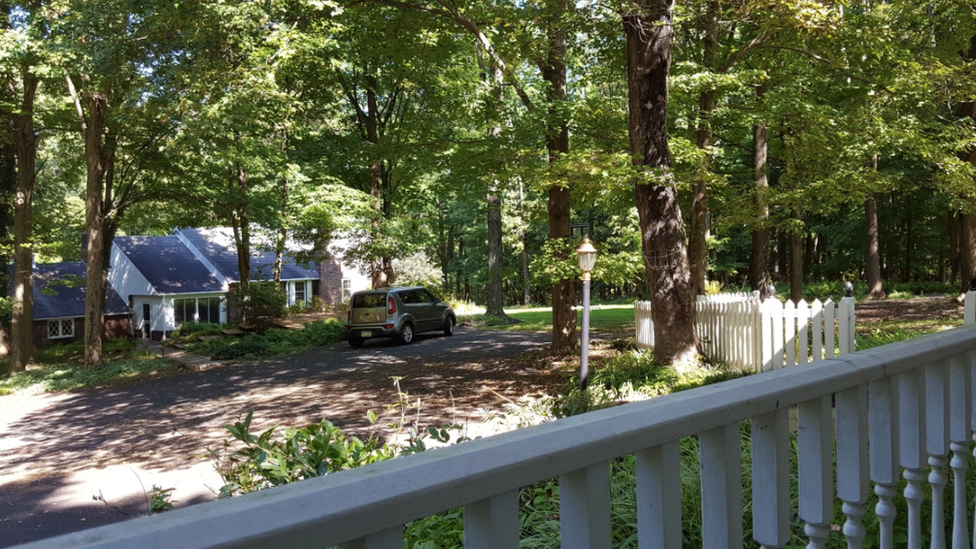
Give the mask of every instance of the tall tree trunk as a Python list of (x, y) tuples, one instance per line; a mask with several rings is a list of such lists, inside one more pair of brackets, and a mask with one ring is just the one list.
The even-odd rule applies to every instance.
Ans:
[(695, 323), (694, 295), (692, 290), (683, 223), (671, 169), (672, 163), (667, 141), (667, 119), (668, 81), (673, 39), (672, 16), (672, 0), (642, 0), (635, 11), (624, 15), (623, 24), (627, 45), (629, 112), (628, 130), (632, 154), (638, 174), (635, 183), (635, 194), (640, 223), (643, 256), (650, 289), (656, 346), (654, 354), (657, 364), (676, 364), (695, 358), (698, 352), (698, 340)]
[[(20, 110), (12, 115), (12, 139), (16, 152), (17, 174), (16, 191), (14, 205), (14, 260), (13, 305), (11, 317), (11, 373), (23, 372), (32, 359), (33, 349), (33, 258), (31, 242), (32, 234), (32, 201), (36, 172), (37, 139), (33, 116), (34, 102), (39, 81), (31, 72), (32, 68), (25, 65), (21, 71), (21, 85)], [(11, 89), (17, 89), (15, 83)]]
[[(0, 146), (0, 240), (8, 242), (11, 235), (9, 230), (14, 223), (12, 206), (15, 202), (17, 186), (16, 150), (12, 139)], [(9, 325), (7, 320), (0, 318), (0, 357), (5, 357), (9, 355)], [(11, 288), (10, 272), (6, 269), (0, 269), (0, 288)], [(0, 265), (11, 265), (13, 257), (9, 252), (0, 251)], [(4, 7), (0, 7), (1, 13)]]
[[(524, 226), (521, 230), (522, 249), (521, 254), (521, 261), (523, 284), (523, 305), (527, 306), (531, 304), (531, 281), (529, 269), (529, 263), (528, 244), (527, 231)], [(524, 187), (522, 178), (519, 176), (519, 207), (524, 219)]]
[(949, 279), (949, 283), (954, 283), (958, 278), (961, 271), (960, 264), (961, 258), (959, 245), (960, 239), (960, 228), (958, 212), (949, 211), (947, 215), (947, 232), (949, 240), (949, 264), (950, 270)]
[(770, 284), (767, 261), (769, 256), (769, 247), (768, 226), (769, 210), (766, 200), (769, 185), (768, 180), (767, 162), (768, 142), (767, 128), (765, 122), (758, 122), (753, 127), (753, 160), (755, 184), (754, 202), (756, 207), (757, 219), (752, 232), (752, 242), (749, 274), (750, 286), (753, 291), (758, 291), (764, 296), (768, 296), (768, 288)]
[[(287, 240), (287, 222), (286, 218), (288, 205), (288, 197), (289, 189), (287, 176), (283, 176), (281, 182), (282, 199), (281, 205), (282, 224), (276, 240), (275, 252), (275, 260), (273, 268), (273, 278), (276, 285), (280, 284), (281, 280), (281, 273), (284, 253)], [(288, 134), (286, 130), (283, 135), (282, 140), (282, 151), (287, 157), (288, 147)]]
[[(548, 19), (548, 55), (541, 72), (548, 85), (547, 102), (548, 106), (547, 147), (549, 162), (551, 167), (564, 155), (569, 153), (570, 147), (568, 125), (565, 119), (565, 105), (568, 98), (566, 57), (567, 49), (567, 36), (564, 19), (570, 5), (565, 0), (550, 0), (547, 5), (549, 9)], [(552, 305), (553, 327), (551, 351), (557, 354), (577, 346), (576, 315), (572, 308), (575, 303), (575, 280), (562, 279), (554, 284), (552, 291)], [(571, 237), (571, 225), (570, 190), (568, 186), (552, 185), (548, 192), (549, 241), (567, 240)]]
[[(969, 209), (960, 213), (960, 237), (959, 248), (961, 272), (961, 294), (974, 289), (973, 280), (976, 275), (976, 204), (970, 203)], [(959, 104), (959, 114), (976, 121), (976, 101), (970, 101)], [(968, 162), (976, 169), (976, 146), (970, 146), (959, 153), (960, 159)], [(976, 61), (976, 35), (972, 35), (970, 45), (966, 58), (970, 62)]]
[(971, 290), (976, 290), (976, 285), (973, 284), (973, 280), (976, 275), (976, 214), (960, 214), (961, 226), (960, 237), (961, 245), (960, 247), (963, 251), (961, 259), (962, 268), (961, 275), (962, 280), (961, 289), (961, 293), (965, 293)]
[(800, 227), (802, 223), (802, 215), (799, 202), (793, 207), (792, 216), (795, 221), (791, 234), (790, 259), (789, 269), (790, 283), (790, 298), (795, 304), (802, 300), (803, 278), (803, 235)]
[(866, 274), (869, 292), (868, 299), (882, 299), (886, 297), (883, 287), (881, 273), (878, 217), (877, 212), (877, 203), (873, 193), (869, 193), (865, 203), (866, 249)]
[(104, 332), (104, 313), (107, 278), (104, 266), (106, 253), (104, 233), (106, 218), (104, 203), (106, 173), (114, 159), (114, 148), (105, 142), (105, 128), (108, 111), (108, 97), (102, 93), (92, 92), (87, 100), (89, 113), (83, 122), (87, 178), (86, 187), (86, 281), (84, 353), (86, 367), (102, 364), (102, 339)]
[[(696, 145), (703, 153), (696, 177), (692, 186), (692, 207), (688, 248), (691, 282), (695, 295), (705, 294), (705, 281), (708, 264), (707, 240), (708, 236), (708, 191), (707, 187), (710, 171), (710, 154), (706, 151), (712, 146), (712, 120), (716, 104), (716, 93), (714, 89), (707, 89), (700, 92), (698, 110), (698, 124), (696, 130)], [(703, 64), (708, 70), (715, 70), (718, 50), (719, 15), (719, 0), (709, 0), (707, 4), (704, 25)]]

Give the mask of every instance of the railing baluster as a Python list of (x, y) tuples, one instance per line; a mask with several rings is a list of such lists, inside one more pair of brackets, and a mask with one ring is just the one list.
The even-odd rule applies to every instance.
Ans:
[(559, 476), (560, 496), (560, 509), (561, 547), (568, 549), (609, 549), (611, 545), (611, 534), (609, 468), (609, 463), (603, 462)]
[(830, 396), (826, 396), (798, 404), (798, 425), (797, 430), (798, 444), (799, 516), (806, 523), (804, 530), (810, 541), (808, 546), (812, 549), (822, 549), (829, 534), (829, 526), (833, 512), (833, 433), (831, 417), (832, 409)]
[(783, 547), (791, 538), (789, 515), (790, 509), (790, 491), (789, 480), (790, 466), (789, 409), (781, 409), (757, 417), (752, 420), (752, 458), (753, 502), (753, 537), (764, 548)]
[(966, 476), (969, 466), (967, 451), (971, 430), (970, 420), (971, 410), (970, 390), (971, 386), (971, 370), (965, 355), (950, 358), (949, 365), (949, 402), (950, 448), (952, 455), (950, 466), (953, 472), (954, 504), (953, 514), (952, 549), (969, 549), (968, 511), (966, 491)]
[(899, 447), (898, 410), (898, 393), (891, 380), (885, 378), (870, 383), (868, 388), (869, 406), (868, 412), (869, 424), (869, 443), (870, 475), (875, 484), (875, 493), (878, 497), (875, 512), (879, 520), (879, 548), (884, 549), (894, 549), (893, 528), (896, 511), (893, 499), (896, 494), (895, 486), (898, 481), (898, 451)]
[(868, 396), (866, 385), (837, 393), (836, 405), (837, 421), (837, 495), (843, 502), (843, 511), (847, 518), (842, 530), (847, 539), (849, 549), (861, 549), (865, 535), (865, 529), (861, 520), (865, 513), (865, 502), (868, 496)]
[(394, 527), (348, 542), (339, 545), (339, 549), (402, 549), (404, 544), (402, 527)]
[(907, 482), (904, 493), (908, 508), (908, 549), (921, 549), (921, 505), (924, 499), (924, 493), (920, 484), (926, 479), (923, 470), (927, 462), (924, 453), (925, 446), (926, 408), (924, 404), (925, 378), (921, 368), (897, 375), (895, 379), (898, 392), (900, 437), (899, 462), (904, 469), (903, 476)]
[(681, 484), (680, 441), (672, 441), (656, 447), (638, 452), (636, 456), (638, 546), (642, 549), (667, 549), (680, 547), (682, 536), (681, 511)]
[(467, 505), (464, 510), (464, 548), (469, 549), (482, 549), (503, 548), (517, 549), (519, 545), (519, 527), (518, 490), (514, 490)]
[(701, 490), (702, 496), (702, 532), (704, 549), (741, 549), (743, 545), (741, 479), (741, 455), (739, 427), (738, 422), (703, 432), (699, 435), (700, 443)]
[(923, 367), (924, 372), (925, 440), (926, 451), (930, 468), (928, 479), (931, 488), (932, 500), (931, 534), (930, 549), (945, 549), (945, 525), (943, 505), (944, 490), (948, 480), (945, 469), (948, 464), (947, 456), (949, 443), (949, 431), (946, 363), (942, 361)]

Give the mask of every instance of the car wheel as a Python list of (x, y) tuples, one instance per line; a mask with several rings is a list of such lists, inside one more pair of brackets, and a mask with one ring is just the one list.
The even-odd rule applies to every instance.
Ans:
[(413, 341), (414, 337), (414, 330), (412, 325), (409, 322), (404, 324), (398, 337), (399, 342), (404, 345), (409, 344)]
[(364, 343), (364, 338), (354, 337), (349, 339), (349, 344), (354, 348), (358, 348), (362, 347)]
[(443, 329), (444, 335), (448, 336), (452, 335), (454, 331), (455, 321), (454, 316), (448, 316), (445, 320)]

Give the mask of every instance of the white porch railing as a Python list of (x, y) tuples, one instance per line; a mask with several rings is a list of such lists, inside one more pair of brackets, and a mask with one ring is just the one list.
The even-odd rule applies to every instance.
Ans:
[[(774, 298), (761, 302), (757, 292), (698, 296), (696, 307), (699, 335), (706, 358), (746, 371), (765, 371), (812, 362), (850, 353), (854, 351), (855, 304), (853, 298), (844, 298), (836, 305), (832, 300), (807, 302), (802, 300), (796, 306), (789, 300), (785, 305)], [(650, 301), (637, 301), (635, 305), (636, 341), (638, 348), (654, 348), (654, 337)]]
[[(798, 368), (778, 370), (574, 417), (235, 498), (200, 505), (30, 544), (30, 548), (255, 548), (278, 547), (319, 549), (337, 544), (344, 548), (403, 549), (402, 529), (405, 522), (464, 506), (464, 536), (467, 549), (519, 547), (518, 488), (559, 476), (561, 544), (566, 549), (610, 548), (611, 526), (608, 460), (636, 453), (636, 491), (640, 548), (680, 547), (682, 531), (679, 439), (699, 436), (703, 540), (705, 548), (740, 548), (744, 545), (740, 421), (752, 422), (752, 468), (753, 538), (765, 548), (780, 548), (791, 539), (790, 516), (800, 516), (811, 547), (823, 547), (828, 536), (844, 537), (851, 547), (860, 547), (865, 535), (864, 514), (875, 513), (881, 548), (894, 547), (896, 484), (906, 479), (908, 548), (919, 549), (925, 532), (931, 535), (933, 548), (969, 549), (971, 541), (965, 479), (971, 463), (976, 326), (963, 327)], [(944, 540), (942, 494), (951, 479), (953, 493), (950, 540)], [(789, 413), (797, 409), (798, 468), (791, 471)], [(931, 524), (921, 524), (924, 490), (932, 490)], [(835, 502), (840, 500), (846, 520), (838, 532), (831, 524)], [(790, 476), (798, 477), (799, 505), (791, 510)], [(879, 500), (872, 510), (866, 507), (871, 482)]]

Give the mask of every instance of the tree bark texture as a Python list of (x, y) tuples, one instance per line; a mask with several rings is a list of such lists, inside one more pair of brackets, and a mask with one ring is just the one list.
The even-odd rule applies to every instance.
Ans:
[(960, 233), (961, 263), (961, 292), (965, 293), (971, 290), (976, 290), (976, 286), (972, 284), (973, 278), (976, 277), (976, 214), (964, 213), (960, 215), (961, 227)]
[(764, 296), (768, 296), (768, 289), (770, 282), (768, 271), (769, 244), (768, 229), (769, 208), (766, 199), (769, 187), (768, 180), (767, 158), (768, 150), (768, 137), (766, 123), (760, 122), (753, 125), (753, 159), (755, 186), (754, 201), (757, 217), (752, 233), (749, 275), (750, 286), (753, 291), (758, 291)]
[(623, 24), (627, 45), (629, 108), (629, 135), (632, 155), (638, 172), (635, 187), (636, 202), (639, 215), (644, 262), (650, 288), (655, 336), (655, 362), (659, 364), (675, 364), (694, 358), (698, 352), (698, 341), (695, 322), (694, 296), (691, 283), (683, 222), (671, 171), (672, 163), (667, 141), (667, 116), (668, 82), (673, 37), (671, 0), (643, 0), (635, 10), (623, 16)]
[(795, 227), (791, 230), (790, 237), (790, 260), (789, 265), (790, 287), (790, 298), (795, 304), (802, 300), (803, 281), (804, 277), (803, 272), (803, 231), (799, 228), (802, 222), (802, 213), (799, 203), (793, 207), (792, 216), (795, 221)]
[(106, 176), (114, 159), (114, 144), (106, 142), (105, 133), (108, 110), (108, 97), (102, 93), (92, 92), (87, 99), (87, 114), (83, 122), (87, 178), (86, 183), (86, 283), (84, 351), (85, 365), (90, 367), (102, 364), (102, 339), (104, 332), (104, 311), (107, 286), (105, 231), (106, 213), (103, 200), (106, 188)]
[(12, 139), (15, 148), (17, 172), (14, 205), (14, 259), (13, 308), (11, 316), (11, 373), (23, 372), (32, 359), (33, 347), (33, 250), (31, 242), (32, 234), (32, 199), (36, 174), (37, 138), (34, 126), (33, 112), (34, 102), (39, 81), (31, 72), (31, 67), (25, 65), (21, 71), (21, 82), (20, 111), (12, 114)]
[(882, 299), (886, 297), (883, 287), (881, 272), (879, 230), (877, 203), (872, 192), (867, 198), (865, 204), (866, 250), (866, 265), (865, 269), (869, 292), (868, 299)]
[[(704, 152), (692, 189), (692, 207), (688, 248), (689, 262), (693, 292), (697, 295), (704, 295), (708, 263), (707, 239), (709, 230), (708, 223), (708, 184), (710, 168), (710, 154), (706, 151), (711, 147), (713, 138), (711, 125), (716, 103), (716, 93), (714, 89), (705, 89), (699, 94), (698, 117), (696, 132), (696, 146)], [(707, 4), (704, 25), (703, 61), (706, 68), (715, 70), (718, 50), (719, 9), (718, 0), (710, 0)]]
[[(570, 147), (568, 125), (565, 116), (567, 97), (567, 69), (566, 65), (567, 35), (563, 17), (569, 8), (566, 0), (551, 0), (548, 27), (548, 56), (541, 68), (543, 77), (548, 85), (547, 102), (548, 106), (547, 147), (550, 166), (554, 165), (561, 156), (569, 153)], [(553, 328), (551, 350), (555, 354), (562, 353), (577, 346), (576, 315), (572, 308), (575, 303), (575, 280), (563, 279), (554, 284), (552, 291)], [(548, 191), (549, 240), (568, 240), (571, 236), (570, 188), (554, 184)]]

